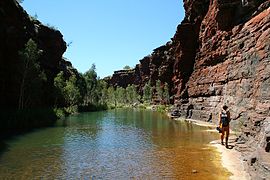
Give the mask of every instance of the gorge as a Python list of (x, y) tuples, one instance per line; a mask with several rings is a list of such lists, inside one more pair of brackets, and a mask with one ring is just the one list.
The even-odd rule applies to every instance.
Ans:
[(190, 104), (194, 106), (192, 118), (206, 121), (209, 117), (209, 113), (212, 113), (214, 121), (217, 121), (219, 111), (224, 104), (228, 105), (232, 115), (232, 128), (242, 133), (237, 140), (235, 148), (243, 153), (243, 161), (247, 162), (249, 171), (252, 177), (257, 177), (259, 173), (261, 178), (269, 177), (270, 163), (269, 159), (270, 137), (270, 63), (270, 40), (270, 0), (264, 0), (257, 1), (253, 0), (242, 1), (238, 0), (203, 0), (199, 1), (191, 0), (184, 0), (185, 17), (181, 24), (177, 27), (176, 35), (165, 45), (155, 49), (151, 55), (143, 58), (133, 71), (116, 71), (109, 81), (113, 85), (119, 85), (125, 87), (129, 84), (136, 84), (142, 93), (145, 83), (150, 81), (153, 86), (156, 80), (160, 79), (163, 84), (166, 82), (170, 85), (170, 94), (172, 98), (172, 103), (185, 112)]
[[(162, 85), (168, 83), (170, 91), (171, 103), (185, 113), (191, 104), (193, 108), (193, 119), (205, 121), (209, 119), (209, 113), (213, 114), (213, 122), (217, 121), (219, 111), (224, 104), (228, 105), (232, 116), (232, 129), (241, 133), (236, 140), (234, 148), (242, 153), (242, 160), (253, 179), (259, 178), (264, 179), (270, 178), (270, 70), (270, 0), (184, 0), (185, 18), (178, 27), (174, 37), (166, 44), (153, 50), (152, 54), (141, 59), (134, 69), (116, 71), (108, 81), (110, 85), (126, 87), (130, 84), (135, 84), (138, 90), (142, 95), (144, 85), (149, 82), (153, 85), (160, 79)], [(5, 121), (1, 122), (1, 136), (21, 128), (28, 129), (51, 125), (55, 119), (53, 114), (35, 111), (39, 108), (51, 108), (55, 105), (53, 81), (59, 72), (63, 71), (67, 78), (73, 74), (79, 76), (78, 72), (63, 56), (67, 46), (60, 31), (47, 27), (34, 18), (29, 16), (17, 2), (12, 0), (0, 0), (0, 37), (1, 41), (0, 48), (0, 89), (1, 99), (0, 104), (1, 110), (0, 119)], [(38, 99), (32, 98), (29, 109), (35, 109), (34, 119), (44, 118), (37, 123), (30, 121), (25, 125), (20, 121), (13, 122), (11, 117), (9, 120), (5, 114), (12, 114), (13, 110), (17, 109), (19, 96), (19, 81), (22, 74), (20, 70), (20, 58), (18, 52), (23, 49), (29, 39), (33, 39), (42, 52), (39, 63), (47, 78), (41, 88), (37, 91)], [(30, 97), (35, 96), (30, 92)]]

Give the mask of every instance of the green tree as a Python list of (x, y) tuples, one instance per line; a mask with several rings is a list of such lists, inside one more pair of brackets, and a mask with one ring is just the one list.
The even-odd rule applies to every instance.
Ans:
[(144, 102), (148, 102), (149, 103), (151, 101), (152, 97), (152, 90), (151, 85), (149, 80), (148, 83), (145, 84), (143, 90), (143, 98)]
[(41, 55), (41, 51), (38, 48), (36, 43), (31, 39), (29, 39), (25, 46), (25, 47), (26, 48), (19, 52), (20, 57), (22, 61), (21, 68), (20, 67), (21, 73), (21, 78), (19, 90), (19, 97), (18, 108), (21, 109), (32, 106), (42, 97), (42, 85), (47, 79), (45, 74), (41, 69), (38, 61)]
[(164, 88), (163, 97), (166, 104), (169, 104), (170, 101), (169, 88), (167, 81), (164, 86)]
[(131, 68), (131, 67), (127, 65), (122, 68), (125, 70), (130, 70)]
[(161, 81), (159, 80), (157, 80), (156, 83), (156, 89), (158, 100), (161, 102), (163, 99), (163, 90), (161, 85)]
[(126, 91), (125, 89), (121, 87), (117, 87), (115, 93), (118, 105), (119, 104), (125, 104), (126, 100), (125, 101)]
[(115, 91), (113, 87), (111, 85), (108, 89), (108, 99), (109, 103), (114, 104), (115, 108), (117, 106), (117, 102), (115, 94)]
[[(55, 106), (59, 105), (59, 100), (64, 101), (65, 101), (64, 89), (66, 85), (65, 78), (64, 80), (64, 75), (63, 71), (60, 71), (54, 79), (54, 85), (56, 89), (55, 100)], [(63, 104), (65, 103), (60, 103)]]
[(127, 103), (132, 104), (133, 100), (133, 91), (131, 85), (128, 85), (126, 89), (126, 93)]
[(67, 100), (69, 106), (79, 105), (78, 104), (81, 97), (80, 92), (80, 91), (76, 84), (77, 84), (77, 79), (75, 75), (74, 75), (70, 76), (70, 77), (68, 81), (66, 81), (66, 86), (64, 87), (64, 91), (65, 97)]
[(107, 85), (106, 81), (100, 80), (101, 92), (101, 96), (100, 100), (101, 104), (105, 105), (106, 104), (107, 104), (109, 98), (108, 95), (108, 83)]
[(65, 106), (69, 106), (67, 107), (78, 105), (80, 101), (81, 97), (80, 89), (79, 88), (77, 85), (78, 84), (77, 79), (75, 75), (71, 75), (68, 80), (65, 80), (64, 78), (64, 74), (61, 70), (61, 72), (57, 74), (57, 75), (54, 79), (54, 86), (56, 87), (57, 91), (57, 98), (63, 98), (65, 102)]
[(97, 76), (95, 64), (92, 64), (92, 67), (84, 74), (84, 78), (86, 83), (86, 90), (85, 103), (87, 104), (91, 103), (94, 104), (96, 99), (97, 99), (96, 89), (97, 85)]
[(139, 101), (140, 99), (140, 97), (138, 93), (137, 92), (136, 87), (133, 83), (133, 85), (128, 85), (128, 87), (126, 89), (126, 93), (127, 101), (129, 104), (133, 104)]
[(80, 103), (81, 104), (82, 104), (87, 92), (86, 90), (87, 88), (86, 82), (82, 73), (78, 73), (77, 78), (77, 82), (76, 84), (79, 89), (80, 93), (81, 96), (79, 101)]

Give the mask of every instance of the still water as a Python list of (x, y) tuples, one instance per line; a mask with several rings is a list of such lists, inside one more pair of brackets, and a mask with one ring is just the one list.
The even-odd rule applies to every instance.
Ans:
[(61, 122), (55, 127), (39, 130), (20, 136), (14, 138), (5, 142), (5, 147), (0, 153), (0, 179), (227, 179), (229, 174), (226, 170), (221, 167), (220, 160), (220, 156), (213, 148), (208, 145), (209, 142), (218, 138), (218, 134), (206, 131), (207, 128), (194, 125), (189, 123), (172, 121), (163, 115), (156, 112), (126, 109), (89, 113), (85, 113), (72, 116)]

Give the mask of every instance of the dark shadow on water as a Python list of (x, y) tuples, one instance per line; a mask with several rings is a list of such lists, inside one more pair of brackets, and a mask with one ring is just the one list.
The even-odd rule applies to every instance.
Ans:
[(7, 151), (8, 149), (8, 144), (1, 140), (0, 141), (0, 158), (3, 154), (3, 153)]
[[(7, 142), (13, 140), (15, 140), (27, 134), (33, 133), (42, 129), (45, 130), (47, 128), (56, 127), (56, 123), (55, 123), (51, 125), (46, 127), (40, 128), (36, 128), (30, 129), (26, 131), (25, 130), (23, 131), (17, 130), (17, 132), (10, 132), (5, 134), (1, 134), (0, 137), (0, 159), (1, 157), (5, 152), (9, 151), (10, 147)], [(64, 128), (66, 124), (64, 122), (63, 124)]]

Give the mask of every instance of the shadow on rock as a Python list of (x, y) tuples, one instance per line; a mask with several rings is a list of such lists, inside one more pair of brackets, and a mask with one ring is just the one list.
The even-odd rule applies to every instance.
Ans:
[(228, 145), (227, 149), (232, 149), (236, 146), (233, 145)]

